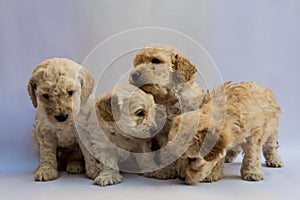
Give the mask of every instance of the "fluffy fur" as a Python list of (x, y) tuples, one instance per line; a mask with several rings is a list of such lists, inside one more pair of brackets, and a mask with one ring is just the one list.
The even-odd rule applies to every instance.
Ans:
[(68, 59), (62, 58), (55, 58), (45, 60), (36, 67), (31, 76), (27, 88), (34, 107), (36, 108), (35, 116), (36, 122), (35, 128), (32, 133), (34, 143), (36, 144), (39, 156), (39, 165), (35, 171), (34, 175), (35, 181), (47, 181), (55, 179), (59, 176), (58, 170), (64, 169), (69, 173), (82, 173), (84, 170), (83, 157), (80, 149), (78, 143), (74, 121), (76, 117), (83, 114), (88, 106), (90, 95), (93, 89), (94, 81), (91, 75), (82, 67), (78, 64)]
[[(155, 103), (152, 95), (146, 93), (132, 85), (126, 84), (117, 87), (106, 95), (97, 98), (95, 105), (95, 112), (88, 121), (88, 134), (83, 138), (87, 147), (100, 163), (98, 163), (98, 168), (100, 168), (100, 174), (94, 179), (94, 183), (103, 186), (114, 184), (118, 183), (122, 181), (122, 177), (119, 172), (118, 164), (128, 159), (129, 157), (129, 152), (140, 153), (150, 152), (150, 139), (152, 135), (156, 133), (158, 126), (156, 119), (161, 120), (159, 116), (157, 115), (159, 108)], [(135, 167), (136, 171), (151, 167), (155, 170), (154, 158), (150, 156), (136, 155), (137, 166)]]
[(265, 88), (257, 83), (253, 82), (242, 82), (244, 83), (234, 84), (226, 83), (222, 86), (208, 94), (204, 104), (199, 110), (189, 112), (175, 118), (169, 137), (170, 143), (178, 144), (182, 141), (187, 141), (188, 145), (188, 149), (174, 149), (175, 154), (185, 152), (176, 163), (178, 168), (177, 172), (180, 178), (188, 184), (195, 184), (201, 181), (206, 181), (210, 182), (219, 180), (222, 175), (222, 165), (226, 151), (229, 150), (226, 157), (226, 161), (231, 161), (240, 153), (233, 150), (242, 149), (244, 153), (241, 171), (241, 175), (244, 180), (253, 181), (258, 181), (263, 179), (263, 174), (260, 162), (261, 151), (263, 151), (267, 167), (283, 167), (283, 163), (277, 153), (278, 143), (278, 128), (280, 109), (277, 103), (274, 95), (270, 89)]
[[(163, 128), (152, 140), (152, 150), (154, 151), (162, 148), (167, 142), (167, 136), (169, 132), (173, 118), (182, 113), (193, 110), (198, 109), (203, 97), (202, 91), (196, 83), (194, 83), (194, 76), (197, 70), (196, 66), (194, 65), (184, 56), (180, 52), (174, 48), (169, 46), (158, 44), (147, 46), (136, 53), (134, 61), (134, 68), (131, 72), (129, 82), (139, 87), (147, 93), (153, 94), (156, 103), (164, 106), (167, 114), (167, 120)], [(152, 176), (150, 173), (146, 176)]]

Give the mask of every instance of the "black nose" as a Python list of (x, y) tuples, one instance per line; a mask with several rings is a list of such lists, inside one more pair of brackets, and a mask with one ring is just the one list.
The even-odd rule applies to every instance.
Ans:
[(63, 122), (67, 120), (68, 116), (68, 114), (58, 114), (60, 115), (55, 115), (55, 119), (60, 122)]
[(133, 81), (137, 82), (139, 79), (141, 75), (141, 72), (137, 71), (135, 72), (131, 75), (133, 80)]
[(181, 181), (185, 181), (185, 177), (180, 176), (179, 178)]

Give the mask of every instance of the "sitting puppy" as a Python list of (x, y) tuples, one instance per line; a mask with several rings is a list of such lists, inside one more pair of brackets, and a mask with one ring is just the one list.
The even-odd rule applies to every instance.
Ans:
[[(169, 135), (169, 142), (175, 146), (173, 148), (176, 155), (182, 155), (177, 162), (178, 172), (180, 178), (184, 180), (188, 184), (195, 184), (201, 181), (207, 181), (212, 182), (220, 179), (222, 175), (222, 164), (227, 149), (235, 149), (242, 148), (244, 153), (243, 161), (241, 171), (241, 175), (244, 180), (253, 181), (258, 181), (263, 179), (263, 173), (261, 169), (260, 156), (262, 150), (268, 167), (283, 167), (283, 163), (277, 153), (278, 143), (278, 124), (280, 109), (271, 90), (253, 82), (245, 82), (237, 84), (230, 84), (229, 82), (208, 94), (203, 106), (198, 110), (186, 113), (175, 118), (172, 128)], [(183, 140), (188, 143), (188, 149), (180, 148)]]
[[(163, 128), (152, 140), (152, 145), (151, 147), (153, 151), (160, 149), (166, 145), (169, 131), (174, 117), (182, 113), (198, 109), (201, 104), (203, 96), (202, 91), (196, 83), (194, 83), (194, 75), (198, 69), (190, 61), (174, 48), (164, 45), (157, 44), (148, 46), (137, 52), (134, 62), (134, 68), (130, 74), (129, 82), (139, 87), (147, 93), (153, 94), (156, 103), (164, 106), (167, 114), (167, 120)], [(147, 173), (147, 176), (152, 177), (151, 173)], [(163, 162), (162, 160), (157, 162)]]
[(99, 175), (94, 179), (94, 183), (103, 186), (114, 184), (118, 183), (122, 181), (122, 177), (119, 173), (119, 163), (128, 159), (132, 151), (138, 166), (127, 170), (131, 172), (134, 171), (141, 172), (156, 169), (156, 165), (151, 154), (140, 154), (151, 152), (150, 145), (150, 138), (157, 132), (158, 124), (155, 120), (163, 121), (163, 116), (160, 117), (157, 115), (159, 108), (155, 103), (152, 95), (146, 93), (132, 85), (126, 84), (117, 87), (106, 95), (100, 97), (96, 100), (95, 107), (96, 112), (91, 116), (88, 122), (88, 134), (82, 137), (83, 142), (92, 155), (99, 161), (98, 166), (101, 169)]
[(82, 152), (79, 147), (76, 134), (76, 130), (74, 122), (75, 118), (86, 111), (90, 96), (93, 89), (94, 81), (91, 75), (82, 67), (78, 64), (68, 59), (62, 58), (54, 58), (45, 60), (36, 67), (31, 76), (28, 85), (28, 91), (32, 101), (33, 105), (36, 109), (35, 115), (36, 121), (35, 129), (32, 131), (33, 140), (37, 147), (39, 155), (39, 165), (35, 171), (34, 177), (36, 181), (49, 181), (57, 178), (59, 174), (57, 170), (64, 169), (69, 173), (82, 173), (84, 169)]

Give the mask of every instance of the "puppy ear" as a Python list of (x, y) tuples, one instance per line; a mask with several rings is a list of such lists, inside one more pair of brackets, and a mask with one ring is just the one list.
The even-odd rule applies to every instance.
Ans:
[(225, 132), (221, 132), (216, 129), (212, 130), (214, 131), (207, 130), (207, 131), (205, 134), (201, 134), (205, 137), (202, 138), (202, 143), (200, 146), (201, 149), (200, 154), (203, 155), (204, 159), (207, 161), (212, 161), (217, 159), (223, 157), (226, 151), (226, 148), (229, 146), (230, 142), (230, 138)]
[(32, 103), (35, 108), (37, 107), (37, 103), (36, 90), (38, 86), (38, 80), (39, 80), (43, 79), (44, 73), (46, 68), (47, 68), (49, 62), (50, 61), (46, 60), (40, 64), (36, 67), (31, 75), (28, 83), (27, 86), (28, 93), (31, 99)]
[(81, 101), (85, 101), (91, 94), (93, 90), (94, 86), (94, 78), (92, 76), (85, 68), (81, 67), (78, 78), (79, 78), (81, 85)]
[(187, 58), (179, 53), (176, 53), (173, 57), (172, 59), (173, 67), (178, 73), (184, 77), (186, 81), (191, 81), (194, 77), (194, 76), (197, 71), (197, 70), (196, 66), (191, 63), (188, 58)]
[(111, 94), (104, 96), (97, 99), (95, 104), (97, 116), (104, 120), (109, 122), (113, 122), (118, 120), (120, 116), (120, 111), (118, 103), (118, 99), (116, 96), (112, 96)]
[(135, 67), (141, 63), (143, 62), (142, 59), (143, 57), (141, 53), (139, 52), (138, 52), (135, 57), (133, 61), (133, 63), (134, 67)]

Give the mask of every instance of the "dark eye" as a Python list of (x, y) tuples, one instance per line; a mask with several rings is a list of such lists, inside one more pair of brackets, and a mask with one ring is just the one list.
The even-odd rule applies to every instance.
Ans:
[(75, 91), (73, 90), (69, 90), (71, 91), (68, 91), (69, 96), (72, 96), (73, 95)]
[(50, 96), (47, 94), (43, 94), (42, 96), (46, 99), (48, 100)]
[(139, 117), (144, 117), (145, 115), (145, 114), (144, 110), (140, 109), (142, 110), (139, 110), (134, 114)]
[(188, 157), (188, 161), (191, 162), (196, 161), (196, 158), (194, 157)]
[(158, 64), (162, 62), (160, 60), (156, 58), (152, 58), (151, 63), (156, 64)]

